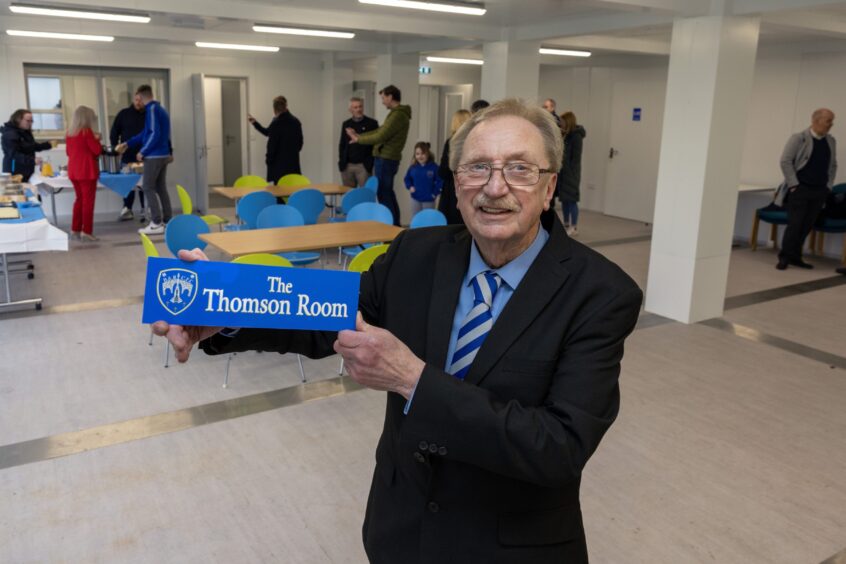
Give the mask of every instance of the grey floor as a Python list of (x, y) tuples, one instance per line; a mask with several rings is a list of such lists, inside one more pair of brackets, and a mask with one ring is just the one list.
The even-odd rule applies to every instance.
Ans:
[[(145, 260), (132, 224), (103, 221), (97, 225), (99, 244), (72, 243), (70, 252), (35, 254), (36, 279), (13, 275), (14, 297), (44, 297), (45, 310), (0, 313), (0, 340), (5, 354), (0, 367), (0, 562), (365, 562), (359, 532), (384, 408), (384, 394), (366, 390), (337, 392), (337, 358), (304, 360), (308, 383), (301, 385), (294, 355), (244, 353), (233, 359), (230, 388), (221, 388), (226, 359), (195, 354), (188, 364), (162, 367), (163, 343), (148, 346), (149, 329), (140, 324)], [(826, 287), (729, 309), (719, 324), (647, 323), (630, 337), (623, 365), (621, 414), (585, 471), (582, 501), (592, 563), (819, 563), (846, 548), (846, 348), (843, 344), (846, 286), (836, 281)], [(650, 226), (584, 212), (578, 238), (617, 262), (644, 286), (648, 268)], [(833, 278), (833, 261), (811, 258), (817, 269), (776, 272), (773, 250), (734, 250), (727, 293), (741, 300), (757, 292)], [(212, 424), (197, 417), (195, 406), (226, 406), (228, 416)], [(291, 391), (294, 401), (277, 408), (249, 398), (267, 397), (276, 390)], [(36, 453), (35, 463), (18, 458), (22, 452)], [(231, 209), (211, 210), (231, 216)]]

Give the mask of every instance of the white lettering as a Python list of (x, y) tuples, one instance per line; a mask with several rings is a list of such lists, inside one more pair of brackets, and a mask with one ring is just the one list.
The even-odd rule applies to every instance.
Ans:
[(297, 315), (302, 316), (315, 317), (319, 316), (323, 317), (342, 318), (347, 316), (347, 304), (327, 302), (322, 303), (318, 302), (311, 302), (309, 296), (304, 294), (299, 294)]

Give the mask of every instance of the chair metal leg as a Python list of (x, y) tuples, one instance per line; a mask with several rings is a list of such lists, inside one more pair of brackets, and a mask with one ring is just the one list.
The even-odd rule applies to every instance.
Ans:
[(228, 382), (231, 362), (236, 353), (232, 353), (227, 356), (227, 361), (224, 380), (222, 387), (227, 389), (228, 385)]
[(304, 369), (302, 361), (302, 358), (300, 354), (296, 354), (297, 358), (302, 382), (304, 383), (306, 382), (306, 378), (304, 373)]
[(150, 337), (148, 342), (148, 346), (152, 346), (153, 343), (154, 333), (151, 328)]
[(778, 250), (778, 239), (777, 241), (778, 233), (778, 227), (776, 224), (772, 224), (771, 227), (770, 239), (771, 239), (773, 246), (775, 250)]
[(164, 361), (164, 367), (167, 368), (169, 367), (169, 360), (170, 344), (168, 340), (165, 340)]
[(759, 222), (760, 222), (757, 210), (755, 210), (754, 214), (752, 227), (752, 231), (750, 239), (751, 250), (756, 252), (757, 248), (757, 242), (759, 227)]

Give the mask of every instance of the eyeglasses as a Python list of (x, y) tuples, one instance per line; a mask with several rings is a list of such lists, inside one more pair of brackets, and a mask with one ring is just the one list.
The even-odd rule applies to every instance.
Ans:
[(500, 167), (494, 167), (491, 163), (481, 162), (457, 166), (455, 173), (456, 182), (461, 186), (472, 187), (478, 187), (486, 185), (490, 180), (494, 170), (502, 171), (505, 182), (510, 186), (518, 187), (531, 186), (538, 182), (542, 173), (552, 173), (557, 171), (549, 169), (542, 169), (537, 165), (529, 163), (508, 163)]

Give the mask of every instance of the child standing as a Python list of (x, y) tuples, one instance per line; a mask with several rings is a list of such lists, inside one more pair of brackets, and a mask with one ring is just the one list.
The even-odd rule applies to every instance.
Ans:
[(101, 153), (100, 134), (93, 131), (97, 124), (97, 118), (91, 107), (79, 106), (74, 112), (71, 124), (66, 136), (66, 149), (68, 156), (68, 176), (73, 185), (76, 195), (73, 207), (72, 222), (72, 237), (88, 241), (98, 240), (93, 234), (93, 217), (97, 182), (99, 175), (98, 157)]
[(438, 173), (438, 167), (431, 152), (429, 142), (418, 142), (415, 146), (415, 163), (410, 166), (404, 178), (404, 182), (412, 197), (412, 210), (414, 214), (424, 209), (433, 209), (435, 200), (442, 188), (444, 182)]

